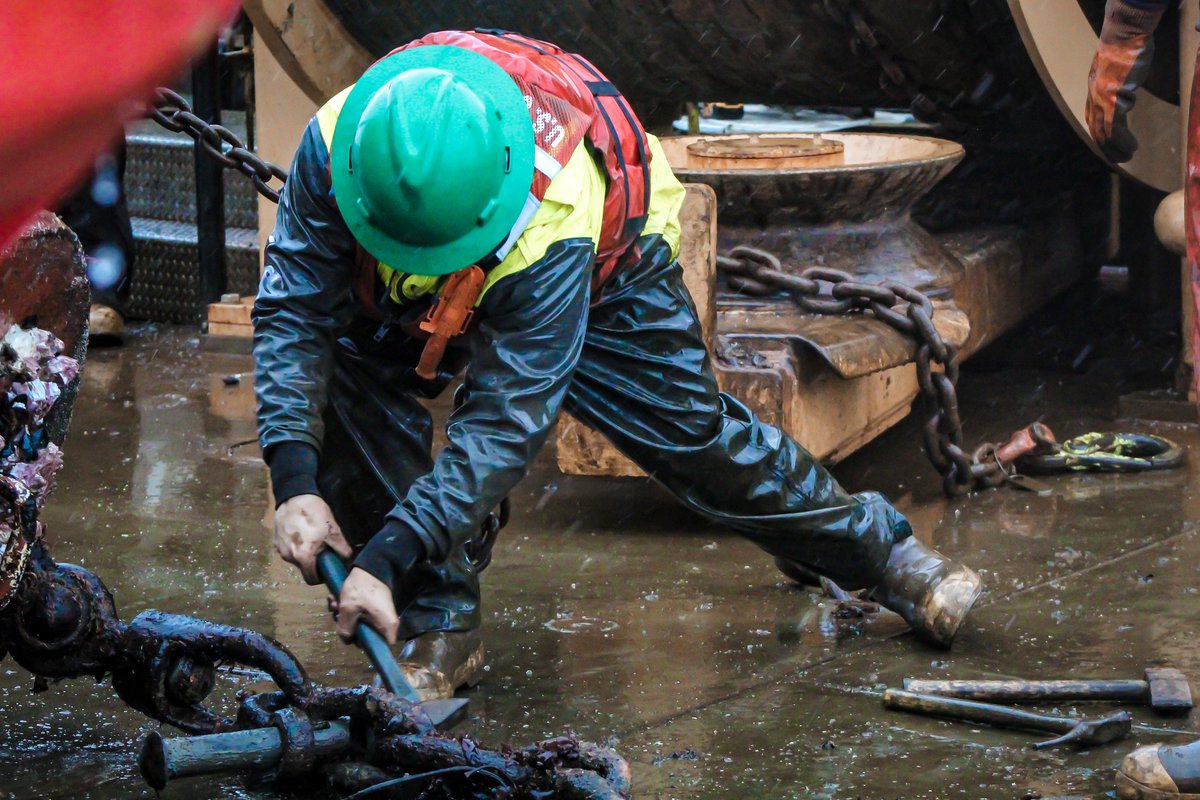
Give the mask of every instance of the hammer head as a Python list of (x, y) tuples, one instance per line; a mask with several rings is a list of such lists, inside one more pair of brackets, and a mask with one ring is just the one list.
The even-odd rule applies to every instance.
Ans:
[(1068, 744), (1083, 747), (1097, 746), (1125, 738), (1130, 733), (1132, 726), (1132, 717), (1127, 711), (1121, 711), (1100, 719), (1080, 719), (1070, 731), (1052, 740), (1037, 743), (1033, 745), (1034, 749), (1041, 750)]
[(426, 713), (439, 731), (446, 731), (458, 724), (466, 719), (469, 701), (465, 698), (449, 698), (447, 699), (430, 700), (419, 703), (416, 706)]
[(1172, 668), (1150, 668), (1145, 671), (1145, 679), (1148, 686), (1149, 704), (1155, 710), (1161, 713), (1186, 713), (1193, 707), (1193, 703), (1188, 680), (1180, 670)]

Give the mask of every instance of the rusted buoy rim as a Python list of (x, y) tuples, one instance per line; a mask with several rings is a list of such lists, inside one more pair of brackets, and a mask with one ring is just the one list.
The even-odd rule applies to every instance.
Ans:
[[(961, 144), (942, 138), (902, 134), (842, 133), (823, 134), (827, 139), (844, 142), (849, 139), (863, 137), (901, 139), (930, 145), (934, 148), (929, 155), (921, 157), (911, 156), (895, 160), (885, 160), (824, 166), (785, 168), (708, 169), (700, 167), (680, 166), (672, 165), (673, 172), (681, 178), (692, 179), (707, 175), (756, 177), (867, 172), (876, 172), (882, 170), (897, 170), (943, 164), (955, 164), (965, 158), (965, 149)], [(677, 148), (683, 153), (688, 145), (697, 141), (723, 135), (713, 135), (672, 137), (662, 140), (670, 161), (670, 150)], [(796, 134), (759, 134), (760, 138), (792, 137)]]

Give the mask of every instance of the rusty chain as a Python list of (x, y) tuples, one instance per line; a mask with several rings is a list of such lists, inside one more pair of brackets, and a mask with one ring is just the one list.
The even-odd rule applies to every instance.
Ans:
[(718, 266), (726, 275), (730, 287), (744, 294), (763, 297), (785, 293), (804, 311), (821, 315), (868, 314), (917, 342), (917, 349), (914, 360), (921, 394), (928, 409), (923, 429), (924, 451), (942, 477), (944, 491), (952, 497), (1001, 485), (1012, 477), (1008, 467), (996, 454), (997, 446), (985, 443), (970, 453), (965, 449), (956, 388), (959, 375), (956, 347), (946, 342), (933, 323), (934, 308), (931, 298), (913, 287), (892, 281), (873, 283), (858, 281), (853, 275), (839, 270), (815, 267), (794, 274), (785, 270), (776, 255), (743, 245), (718, 258)]
[(250, 150), (238, 137), (225, 127), (208, 123), (196, 116), (189, 102), (177, 93), (167, 88), (158, 88), (149, 116), (167, 130), (185, 133), (197, 142), (206, 153), (227, 168), (242, 173), (251, 179), (260, 195), (275, 203), (279, 203), (279, 191), (270, 185), (273, 180), (286, 182), (287, 172), (280, 166), (262, 159)]

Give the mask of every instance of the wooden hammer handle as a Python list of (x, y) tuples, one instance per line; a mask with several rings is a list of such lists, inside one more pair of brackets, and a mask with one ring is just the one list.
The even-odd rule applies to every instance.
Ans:
[(1006, 680), (929, 680), (905, 679), (903, 688), (912, 692), (964, 699), (1008, 703), (1035, 703), (1061, 700), (1143, 702), (1149, 702), (1149, 688), (1146, 681), (1136, 680), (1062, 680), (1040, 681)]
[(886, 708), (918, 714), (986, 724), (1014, 729), (1046, 731), (1063, 734), (1075, 727), (1076, 721), (1065, 718), (1035, 713), (968, 700), (930, 695), (892, 689), (884, 691), (883, 701)]

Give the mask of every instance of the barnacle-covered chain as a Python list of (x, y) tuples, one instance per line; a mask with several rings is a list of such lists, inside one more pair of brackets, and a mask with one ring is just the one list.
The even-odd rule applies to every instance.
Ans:
[(956, 496), (1002, 484), (1008, 478), (1004, 465), (992, 456), (993, 448), (983, 446), (970, 453), (965, 449), (956, 388), (959, 375), (956, 348), (942, 337), (933, 322), (934, 306), (928, 295), (914, 288), (891, 280), (877, 283), (859, 281), (847, 272), (813, 266), (796, 274), (784, 270), (779, 258), (761, 249), (741, 246), (718, 258), (718, 266), (725, 274), (730, 287), (742, 293), (757, 296), (785, 294), (804, 311), (823, 315), (867, 314), (917, 341), (915, 360), (920, 391), (927, 409), (923, 432), (925, 454), (943, 478), (943, 487), (948, 495)]

